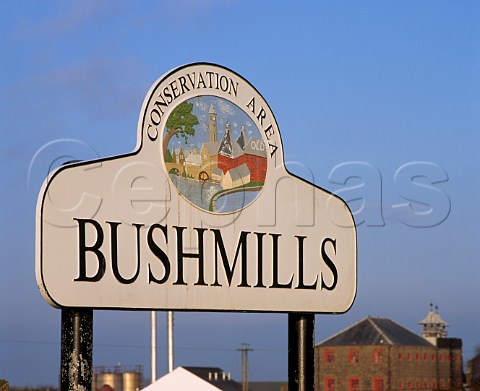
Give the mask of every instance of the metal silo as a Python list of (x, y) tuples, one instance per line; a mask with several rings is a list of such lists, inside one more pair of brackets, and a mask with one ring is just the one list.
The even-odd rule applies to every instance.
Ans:
[(123, 380), (122, 373), (116, 372), (105, 372), (103, 373), (97, 373), (96, 378), (96, 389), (99, 390), (102, 386), (107, 385), (111, 387), (116, 391), (123, 391)]
[(123, 391), (137, 391), (141, 389), (142, 383), (142, 375), (141, 371), (126, 371), (128, 372), (123, 372)]

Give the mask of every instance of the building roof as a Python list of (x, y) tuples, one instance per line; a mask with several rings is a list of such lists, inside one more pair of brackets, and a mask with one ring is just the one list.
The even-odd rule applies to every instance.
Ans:
[(213, 103), (211, 103), (209, 111), (209, 114), (216, 114)]
[(265, 144), (262, 139), (256, 138), (251, 138), (246, 145), (244, 149), (245, 154), (253, 155), (261, 157), (267, 157), (267, 153), (266, 151)]
[(212, 175), (223, 176), (223, 170), (217, 167), (214, 167), (211, 172), (212, 172)]
[(240, 391), (242, 388), (241, 384), (237, 382), (230, 379), (230, 375), (225, 373), (223, 370), (217, 367), (182, 367), (187, 370), (218, 388), (219, 390), (226, 391)]
[(237, 140), (238, 145), (243, 149), (245, 149), (247, 142), (248, 141), (245, 134), (245, 129), (243, 124), (241, 127), (241, 131), (240, 135)]
[(321, 342), (318, 346), (333, 346), (356, 345), (388, 345), (411, 346), (432, 346), (429, 342), (420, 336), (411, 331), (388, 318), (378, 318), (368, 317), (361, 320), (348, 328)]
[(204, 145), (208, 152), (211, 157), (216, 156), (218, 153), (220, 142), (216, 141), (212, 142), (206, 142)]
[(281, 391), (282, 389), (287, 390), (288, 388), (288, 383), (286, 382), (260, 381), (250, 381), (248, 382), (249, 390), (252, 391)]
[(226, 173), (229, 174), (233, 182), (237, 180), (242, 179), (250, 175), (250, 171), (247, 164), (243, 163), (241, 165), (231, 169)]
[(229, 158), (236, 158), (243, 155), (243, 150), (238, 144), (236, 140), (234, 140), (231, 134), (229, 122), (227, 120), (226, 126), (226, 130), (223, 137), (219, 147), (218, 153)]
[(448, 323), (447, 323), (442, 319), (438, 313), (436, 313), (432, 310), (430, 310), (426, 317), (422, 320), (418, 324), (425, 325), (448, 326)]

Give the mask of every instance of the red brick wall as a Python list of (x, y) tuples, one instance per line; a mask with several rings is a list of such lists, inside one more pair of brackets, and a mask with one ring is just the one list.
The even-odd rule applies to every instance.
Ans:
[[(325, 391), (328, 380), (335, 380), (335, 391), (351, 391), (352, 379), (358, 379), (360, 390), (364, 391), (379, 389), (382, 383), (385, 391), (402, 389), (407, 390), (442, 388), (459, 387), (458, 380), (462, 378), (462, 356), (461, 349), (454, 350), (424, 346), (420, 347), (410, 346), (398, 346), (380, 345), (376, 346), (348, 346), (324, 347), (316, 346), (315, 351), (315, 391)], [(332, 353), (334, 357), (333, 363), (331, 362)]]
[(241, 165), (241, 164), (245, 163), (245, 155), (239, 156), (238, 158), (232, 159), (224, 156), (220, 154), (218, 154), (218, 168), (222, 169), (222, 170), (224, 174), (231, 169)]
[(250, 180), (253, 182), (265, 182), (266, 173), (267, 169), (267, 160), (266, 158), (253, 155), (248, 155), (248, 153), (245, 157), (245, 161), (250, 171)]

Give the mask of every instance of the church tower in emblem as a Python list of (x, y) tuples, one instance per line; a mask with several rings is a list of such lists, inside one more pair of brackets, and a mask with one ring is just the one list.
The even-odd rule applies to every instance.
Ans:
[(212, 142), (216, 142), (217, 140), (217, 126), (216, 117), (217, 115), (214, 109), (213, 102), (210, 107), (209, 114), (209, 132), (210, 136), (209, 141)]

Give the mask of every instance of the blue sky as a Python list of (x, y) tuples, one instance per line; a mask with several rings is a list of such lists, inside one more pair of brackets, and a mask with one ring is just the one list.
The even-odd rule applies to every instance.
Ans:
[[(136, 128), (144, 96), (157, 78), (176, 66), (197, 61), (213, 62), (228, 67), (252, 82), (272, 108), (280, 128), (286, 160), (291, 171), (327, 189), (338, 192), (351, 204), (358, 226), (358, 293), (352, 309), (344, 315), (316, 315), (316, 339), (317, 343), (367, 315), (388, 317), (417, 332), (431, 302), (439, 306), (440, 315), (449, 323), (449, 336), (463, 338), (465, 359), (472, 357), (474, 346), (480, 343), (478, 301), (480, 210), (477, 199), (479, 191), (480, 57), (480, 3), (476, 1), (307, 1), (299, 2), (241, 1), (46, 1), (4, 1), (0, 3), (1, 178), (0, 375), (14, 385), (57, 384), (60, 352), (60, 311), (46, 304), (37, 290), (34, 271), (35, 207), (40, 185), (51, 169), (65, 161), (117, 155), (132, 151), (136, 143)], [(241, 380), (240, 344), (250, 342), (250, 380), (287, 380), (287, 315), (275, 314), (176, 313), (175, 364), (219, 366)], [(94, 317), (94, 365), (143, 364), (149, 377), (149, 312), (96, 311)], [(159, 313), (159, 376), (166, 372), (166, 343), (164, 313)]]

